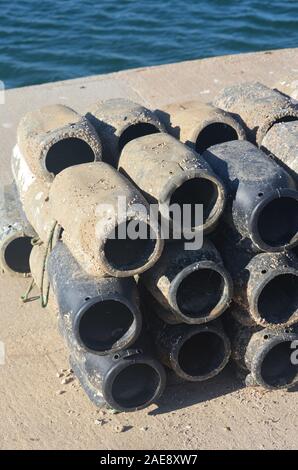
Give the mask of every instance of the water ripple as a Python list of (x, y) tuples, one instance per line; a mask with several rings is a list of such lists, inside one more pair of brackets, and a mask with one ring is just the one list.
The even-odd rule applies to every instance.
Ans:
[(294, 0), (281, 1), (277, 0), (209, 0), (208, 2), (200, 0), (103, 0), (96, 2), (89, 0), (45, 0), (38, 2), (34, 0), (12, 0), (1, 3), (0, 32), (0, 79), (9, 87), (14, 87), (113, 71), (129, 68), (225, 54), (288, 47), (297, 47), (298, 15), (298, 2)]

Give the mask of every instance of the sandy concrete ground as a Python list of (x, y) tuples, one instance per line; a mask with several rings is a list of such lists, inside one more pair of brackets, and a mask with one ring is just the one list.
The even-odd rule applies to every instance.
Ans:
[[(67, 351), (57, 331), (55, 318), (49, 313), (41, 309), (38, 302), (23, 304), (19, 299), (29, 283), (26, 279), (17, 280), (0, 274), (0, 340), (6, 344), (6, 363), (0, 367), (0, 449), (225, 449), (294, 449), (298, 447), (298, 424), (297, 419), (298, 393), (282, 391), (270, 393), (255, 389), (241, 389), (229, 369), (208, 383), (170, 386), (159, 404), (137, 413), (113, 415), (107, 412), (98, 410), (90, 403), (75, 380), (65, 385), (61, 384), (60, 370), (68, 368)], [(123, 96), (141, 102), (155, 109), (171, 102), (196, 98), (208, 101), (222, 87), (233, 82), (258, 79), (267, 84), (272, 85), (285, 75), (298, 77), (298, 50), (279, 51), (224, 57), (135, 70), (7, 91), (5, 104), (0, 106), (0, 182), (4, 183), (10, 180), (9, 159), (15, 140), (16, 126), (20, 118), (26, 111), (44, 104), (65, 103), (80, 111), (88, 110), (88, 105), (97, 99)]]

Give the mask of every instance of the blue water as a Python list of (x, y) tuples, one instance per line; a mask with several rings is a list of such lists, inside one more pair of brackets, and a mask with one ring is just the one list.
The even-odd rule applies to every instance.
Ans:
[(4, 81), (6, 87), (15, 87), (121, 70), (123, 69), (233, 53), (298, 46), (298, 1), (261, 0), (257, 1), (245, 0), (211, 0), (207, 1), (195, 0), (101, 0), (97, 1), (85, 0), (0, 0), (0, 80)]

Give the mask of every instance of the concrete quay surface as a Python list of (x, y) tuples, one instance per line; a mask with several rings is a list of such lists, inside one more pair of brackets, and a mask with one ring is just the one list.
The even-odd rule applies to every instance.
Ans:
[[(271, 392), (258, 389), (245, 389), (237, 382), (229, 368), (217, 377), (205, 383), (170, 386), (159, 403), (146, 410), (127, 414), (112, 414), (107, 411), (96, 409), (89, 401), (76, 380), (65, 371), (69, 368), (66, 348), (58, 333), (56, 320), (51, 313), (42, 309), (38, 301), (24, 304), (19, 299), (28, 286), (28, 279), (16, 279), (0, 273), (0, 339), (5, 345), (6, 356), (5, 364), (0, 366), (0, 449), (226, 449), (298, 449), (298, 390)], [(90, 104), (99, 99), (125, 97), (141, 103), (153, 109), (161, 109), (168, 103), (196, 99), (209, 102), (223, 86), (242, 81), (257, 80), (271, 86), (284, 77), (298, 79), (298, 48), (213, 58), (133, 70), (5, 91), (5, 104), (0, 104), (0, 184), (7, 184), (11, 179), (9, 158), (16, 139), (16, 127), (23, 114), (42, 105), (60, 103), (68, 105), (79, 112), (86, 112)]]

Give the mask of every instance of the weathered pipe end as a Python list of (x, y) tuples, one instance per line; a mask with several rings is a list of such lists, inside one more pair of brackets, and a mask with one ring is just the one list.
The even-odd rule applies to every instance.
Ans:
[(262, 328), (258, 326), (253, 328), (248, 328), (233, 320), (232, 316), (227, 314), (225, 318), (225, 325), (231, 340), (232, 348), (232, 357), (236, 364), (241, 370), (247, 386), (254, 386), (258, 385), (267, 389), (288, 389), (298, 383), (298, 363), (295, 351), (297, 348), (298, 335), (294, 328)]
[(3, 197), (0, 208), (0, 264), (3, 270), (11, 275), (20, 276), (28, 276), (30, 273), (30, 267), (29, 260), (32, 247), (32, 239), (37, 235), (27, 220), (20, 204), (15, 184), (3, 188)]
[(273, 125), (282, 122), (296, 121), (298, 118), (298, 106), (289, 97), (258, 82), (248, 82), (234, 85), (221, 91), (214, 101), (215, 105), (238, 116), (246, 127), (249, 140), (261, 147), (264, 137)]
[(220, 266), (212, 261), (205, 260), (186, 267), (173, 279), (169, 293), (171, 300), (171, 305), (174, 310), (179, 312), (184, 321), (188, 323), (206, 323), (220, 316), (227, 307), (231, 299), (232, 282), (228, 273), (223, 266)]
[(296, 257), (289, 253), (263, 253), (254, 257), (247, 266), (246, 268), (250, 273), (247, 289), (247, 296), (250, 309), (250, 313), (255, 322), (264, 327), (276, 327), (285, 328), (294, 325), (298, 322), (298, 263)]
[(99, 356), (89, 353), (76, 353), (72, 350), (70, 361), (72, 367), (84, 390), (92, 402), (99, 406), (108, 406), (116, 410), (127, 412), (140, 410), (145, 408), (158, 401), (164, 390), (166, 385), (166, 374), (163, 365), (147, 352), (149, 346), (143, 345), (143, 341), (139, 341), (133, 348), (127, 349), (109, 356)]
[(211, 324), (206, 325), (185, 326), (185, 332), (173, 346), (170, 358), (170, 363), (172, 368), (178, 376), (188, 381), (198, 382), (207, 380), (219, 374), (228, 363), (230, 355), (230, 343), (228, 338), (223, 331)]
[[(222, 183), (202, 157), (170, 135), (165, 133), (159, 133), (138, 138), (127, 144), (123, 150), (119, 162), (119, 170), (142, 191), (143, 195), (153, 204), (157, 204), (161, 215), (169, 227), (171, 233), (181, 231), (181, 226), (176, 227), (174, 217), (175, 212), (171, 207), (179, 208), (182, 215), (186, 204), (190, 211), (190, 219), (188, 226), (184, 223), (183, 232), (184, 236), (194, 235), (199, 231), (209, 232), (215, 227), (225, 207), (225, 189)], [(203, 220), (197, 220), (198, 205), (203, 208)]]
[(167, 245), (159, 261), (150, 270), (143, 274), (141, 278), (143, 283), (149, 291), (161, 305), (173, 313), (175, 320), (179, 317), (181, 322), (192, 324), (201, 324), (213, 320), (222, 314), (231, 302), (233, 287), (231, 277), (224, 267), (219, 254), (211, 242), (206, 241), (200, 250), (184, 250), (184, 244), (180, 242), (172, 243)]
[(226, 219), (243, 237), (251, 240), (252, 250), (257, 251), (279, 252), (289, 249), (298, 243), (298, 193), (295, 181), (283, 168), (267, 155), (252, 144), (245, 141), (233, 141), (211, 147), (203, 155), (215, 173), (219, 176), (226, 186), (229, 202), (226, 213)]
[(267, 389), (288, 389), (296, 385), (298, 381), (298, 364), (293, 361), (295, 350), (293, 345), (297, 345), (298, 337), (296, 333), (285, 330), (277, 331), (269, 329), (264, 329), (254, 335), (249, 344), (246, 354), (246, 362), (249, 366), (251, 373), (246, 379), (246, 383), (249, 385), (253, 382)]
[(153, 338), (158, 356), (162, 363), (175, 372), (175, 374), (183, 380), (195, 382), (204, 381), (216, 376), (225, 367), (229, 360), (231, 352), (230, 341), (225, 333), (221, 324), (218, 320), (211, 322), (206, 325), (168, 324), (164, 323), (156, 310), (156, 302), (152, 301), (151, 295), (141, 285), (141, 299), (142, 309)]
[(103, 395), (107, 403), (113, 408), (122, 411), (135, 411), (146, 408), (159, 399), (165, 389), (166, 379), (165, 370), (159, 361), (141, 353), (138, 355), (122, 361), (120, 357), (114, 356), (115, 365), (108, 373), (103, 383)]
[(245, 130), (237, 118), (230, 113), (225, 111), (210, 104), (203, 103), (198, 101), (191, 101), (187, 102), (170, 104), (161, 111), (158, 111), (158, 114), (165, 124), (168, 132), (201, 154), (208, 148), (213, 145), (233, 140), (246, 140), (246, 135)]
[(142, 325), (142, 318), (139, 308), (139, 298), (136, 284), (133, 278), (99, 278), (88, 276), (76, 261), (68, 249), (62, 242), (58, 242), (48, 259), (47, 268), (50, 282), (57, 301), (64, 330), (63, 334), (66, 338), (68, 334), (73, 336), (78, 347), (99, 355), (111, 354), (131, 345), (135, 342), (140, 333)]
[[(117, 277), (127, 277), (139, 274), (151, 268), (159, 258), (163, 250), (164, 242), (161, 237), (159, 226), (140, 212), (129, 218), (114, 226), (103, 241), (99, 249), (100, 257), (101, 262), (105, 270), (109, 275)], [(139, 237), (132, 239), (129, 236), (129, 228), (131, 223), (138, 228), (140, 233), (146, 234), (145, 238)], [(121, 232), (127, 234), (125, 238), (120, 237)]]
[(127, 143), (139, 137), (165, 131), (164, 126), (157, 116), (153, 112), (141, 105), (125, 99), (119, 98), (97, 102), (86, 116), (98, 133), (103, 145), (103, 160), (117, 168), (120, 155)]
[(248, 326), (258, 325), (271, 328), (291, 326), (298, 322), (298, 261), (292, 252), (272, 253), (252, 253), (239, 244), (237, 234), (229, 227), (223, 225), (214, 235), (213, 239), (222, 256), (224, 262), (232, 277), (234, 285), (233, 301), (237, 304), (237, 308), (232, 310), (239, 322)]
[(151, 267), (158, 259), (162, 251), (164, 243), (161, 237), (159, 224), (155, 217), (150, 217), (150, 210), (147, 202), (138, 190), (127, 179), (108, 164), (100, 162), (90, 164), (80, 165), (65, 170), (55, 178), (50, 191), (50, 203), (53, 216), (64, 230), (63, 239), (77, 260), (90, 275), (108, 275), (116, 277), (128, 277), (138, 274)]
[(63, 105), (50, 105), (28, 113), (22, 118), (18, 127), (17, 136), (18, 145), (30, 172), (37, 178), (46, 181), (52, 181), (54, 177), (66, 168), (75, 165), (94, 161), (101, 160), (101, 142), (95, 130), (90, 122), (85, 117), (81, 116), (72, 109)]

